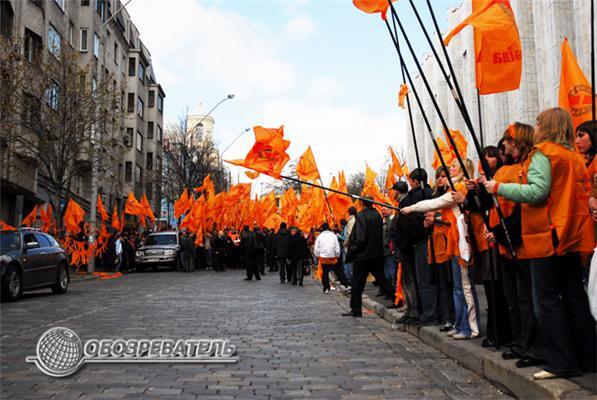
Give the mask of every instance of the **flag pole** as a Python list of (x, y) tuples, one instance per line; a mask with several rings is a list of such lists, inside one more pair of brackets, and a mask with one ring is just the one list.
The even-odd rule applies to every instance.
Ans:
[(310, 186), (342, 195), (350, 197), (354, 200), (359, 200), (381, 206), (389, 208), (395, 210), (399, 210), (399, 208), (393, 205), (386, 203), (380, 202), (360, 196), (344, 192), (313, 183), (304, 181), (294, 178), (288, 176), (280, 175), (280, 178), (292, 181)]
[[(407, 68), (404, 68), (403, 70), (410, 84), (417, 103), (431, 139), (442, 166), (446, 172), (449, 185), (452, 191), (456, 191), (455, 186), (449, 173), (448, 172), (449, 170), (446, 164), (438, 144), (432, 132), (431, 125), (424, 110), (422, 102), (414, 85), (414, 82)], [(402, 65), (404, 65), (404, 60), (397, 37), (397, 32), (393, 33), (391, 28), (387, 20), (384, 20), (389, 33)], [(460, 204), (458, 208), (461, 208)]]
[(481, 145), (484, 148), (483, 125), (482, 121), (481, 104), (481, 98), (479, 89), (478, 88), (476, 89), (477, 99), (478, 116), (479, 122), (479, 133)]
[[(325, 190), (323, 191), (325, 200), (333, 222), (334, 226), (337, 226), (334, 217), (333, 212), (330, 205), (329, 200), (327, 196), (327, 192)], [(321, 176), (318, 169), (319, 180), (322, 187), (323, 186), (324, 186)], [(326, 217), (326, 220), (328, 223), (329, 226), (329, 221), (327, 221), (327, 215)]]
[(593, 122), (595, 119), (595, 0), (591, 0), (591, 95), (592, 93), (591, 101), (591, 105), (593, 112)]

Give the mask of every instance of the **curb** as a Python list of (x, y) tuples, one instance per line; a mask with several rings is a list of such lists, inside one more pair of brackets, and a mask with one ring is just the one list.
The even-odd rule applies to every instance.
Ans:
[[(454, 341), (441, 332), (434, 326), (424, 327), (406, 326), (398, 325), (398, 328), (418, 338), (423, 342), (452, 358), (465, 367), (488, 380), (506, 388), (515, 396), (520, 399), (597, 399), (597, 396), (570, 380), (566, 379), (558, 379), (539, 381), (535, 381), (532, 374), (541, 370), (538, 368), (517, 369), (514, 365), (515, 360), (502, 360), (500, 352), (488, 350), (477, 345), (466, 341)], [(371, 299), (367, 295), (363, 295), (363, 306), (395, 326), (396, 319), (401, 316), (397, 311), (389, 310), (383, 305)]]
[(70, 278), (70, 284), (77, 283), (79, 283), (87, 281), (92, 281), (99, 280), (99, 277), (95, 275), (89, 274), (79, 274), (72, 272), (71, 271)]

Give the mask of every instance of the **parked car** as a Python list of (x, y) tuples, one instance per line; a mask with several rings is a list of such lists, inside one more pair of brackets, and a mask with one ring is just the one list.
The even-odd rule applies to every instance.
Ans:
[(180, 256), (180, 243), (178, 233), (173, 230), (168, 232), (158, 232), (149, 234), (142, 245), (137, 250), (135, 256), (135, 264), (138, 271), (142, 271), (150, 267), (155, 271), (161, 266), (167, 266), (175, 269), (179, 268)]
[(1, 295), (3, 301), (14, 301), (20, 298), (24, 291), (50, 288), (55, 293), (63, 294), (67, 292), (70, 280), (67, 256), (66, 252), (52, 236), (34, 229), (23, 228), (18, 230), (8, 231), (0, 231), (0, 253)]

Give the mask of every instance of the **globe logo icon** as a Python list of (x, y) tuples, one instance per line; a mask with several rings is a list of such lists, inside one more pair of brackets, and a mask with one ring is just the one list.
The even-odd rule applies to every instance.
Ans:
[(61, 327), (55, 327), (45, 332), (40, 338), (37, 345), (37, 358), (35, 361), (38, 367), (46, 374), (57, 377), (61, 377), (69, 375), (77, 371), (81, 365), (83, 360), (83, 346), (81, 340), (75, 332), (67, 328)]

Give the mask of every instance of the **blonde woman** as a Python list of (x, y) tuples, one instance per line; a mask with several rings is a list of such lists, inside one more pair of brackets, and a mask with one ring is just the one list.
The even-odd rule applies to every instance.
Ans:
[[(450, 210), (454, 221), (458, 221), (459, 228), (456, 234), (458, 238), (457, 255), (451, 259), (453, 282), (453, 293), (455, 318), (454, 329), (447, 334), (457, 340), (469, 339), (479, 336), (480, 325), (478, 299), (474, 284), (471, 278), (471, 267), (466, 265), (470, 258), (470, 250), (467, 246), (466, 229), (463, 229), (463, 216), (458, 207), (456, 194), (449, 191), (439, 197), (419, 202), (411, 206), (403, 208), (400, 213), (408, 214), (414, 212), (426, 212), (444, 210)], [(461, 193), (466, 193), (466, 187), (463, 172), (457, 160), (453, 161), (450, 167), (450, 175), (457, 191)], [(474, 165), (472, 161), (467, 159), (464, 163), (470, 177), (474, 175)]]
[(594, 226), (589, 215), (588, 202), (590, 187), (588, 173), (581, 155), (573, 151), (574, 131), (571, 115), (561, 108), (551, 108), (538, 115), (535, 131), (535, 145), (523, 166), (524, 183), (509, 183), (499, 184), (493, 180), (485, 183), (487, 191), (521, 204), (522, 236), (526, 255), (529, 259), (532, 283), (533, 305), (547, 353), (547, 364), (542, 371), (534, 374), (535, 379), (546, 379), (575, 376), (585, 371), (596, 371), (596, 341), (595, 322), (591, 317), (587, 295), (583, 288), (580, 254), (592, 252)]

